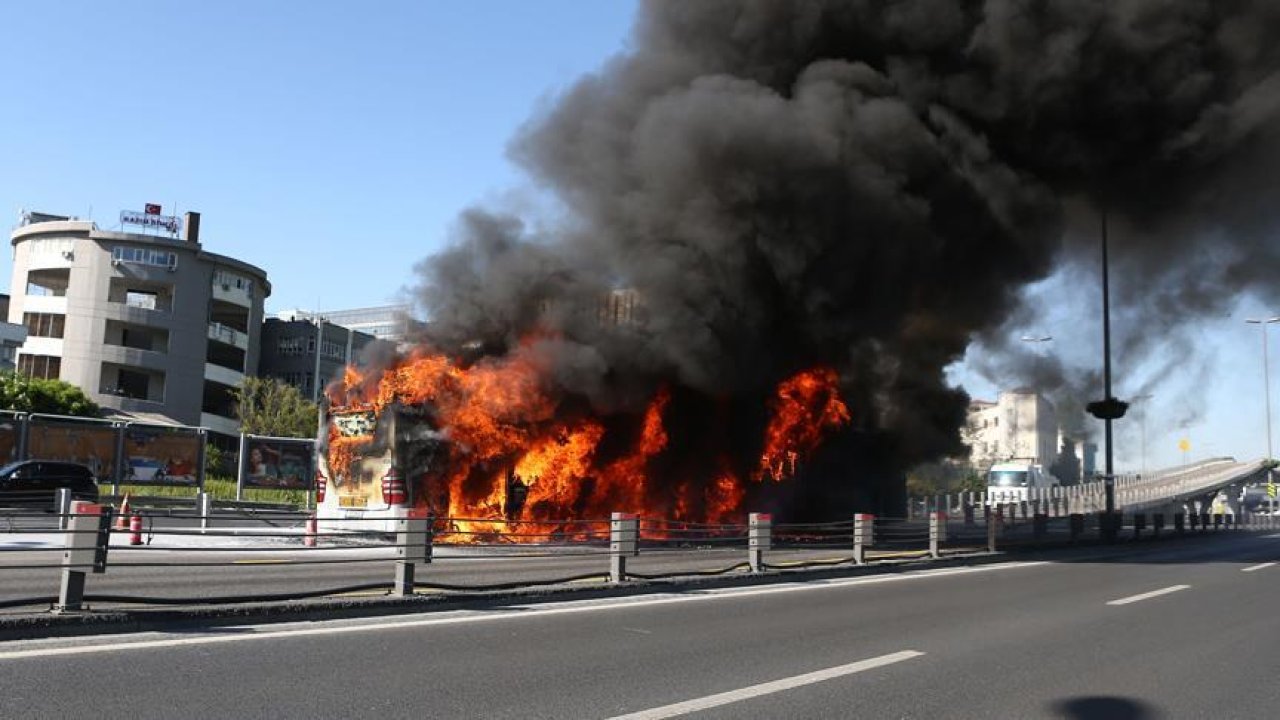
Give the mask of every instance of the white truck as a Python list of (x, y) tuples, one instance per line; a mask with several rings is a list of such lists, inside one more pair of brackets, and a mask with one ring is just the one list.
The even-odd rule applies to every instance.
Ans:
[(994, 464), (987, 474), (987, 496), (989, 505), (998, 505), (1008, 503), (1016, 503), (1031, 500), (1031, 491), (1038, 491), (1037, 494), (1048, 495), (1048, 489), (1059, 485), (1059, 480), (1040, 465), (1030, 461), (1013, 460)]

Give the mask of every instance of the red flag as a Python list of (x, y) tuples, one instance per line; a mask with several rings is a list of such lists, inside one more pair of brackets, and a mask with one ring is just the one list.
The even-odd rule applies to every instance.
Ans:
[(162, 210), (162, 206), (158, 204), (146, 203), (145, 206), (145, 214), (150, 215), (160, 215)]

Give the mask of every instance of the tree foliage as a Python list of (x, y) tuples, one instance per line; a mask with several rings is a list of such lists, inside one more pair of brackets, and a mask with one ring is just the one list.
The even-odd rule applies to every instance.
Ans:
[(11, 411), (89, 417), (98, 417), (101, 409), (77, 386), (61, 380), (36, 378), (12, 371), (2, 371), (0, 375), (0, 408)]
[(273, 378), (246, 377), (242, 386), (236, 391), (237, 411), (244, 432), (249, 434), (284, 437), (314, 438), (317, 432), (318, 414), (317, 406), (308, 400), (294, 387)]

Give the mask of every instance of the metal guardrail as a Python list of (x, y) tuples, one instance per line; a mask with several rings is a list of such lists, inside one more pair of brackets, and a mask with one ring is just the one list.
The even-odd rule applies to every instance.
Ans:
[[(1277, 518), (1196, 514), (1106, 516), (1082, 511), (1051, 516), (1043, 505), (1028, 513), (1017, 505), (970, 504), (918, 518), (888, 518), (857, 514), (847, 521), (774, 524), (770, 515), (752, 514), (746, 523), (692, 523), (616, 513), (612, 517), (558, 522), (515, 522), (478, 518), (429, 518), (418, 513), (395, 521), (393, 532), (374, 531), (334, 518), (321, 530), (312, 515), (276, 513), (253, 528), (212, 527), (220, 519), (205, 513), (133, 514), (122, 521), (109, 507), (67, 502), (70, 512), (12, 512), (0, 517), (0, 588), (7, 572), (50, 571), (49, 581), (61, 578), (58, 596), (0, 597), (0, 608), (48, 609), (61, 612), (81, 611), (87, 602), (145, 605), (209, 605), (294, 600), (357, 593), (409, 596), (420, 591), (466, 593), (570, 583), (616, 584), (688, 576), (757, 574), (807, 568), (898, 563), (993, 552), (1016, 547), (1076, 543), (1128, 534), (1136, 537), (1275, 525)], [(179, 587), (192, 574), (216, 568), (261, 569), (264, 562), (277, 572), (286, 567), (364, 564), (394, 567), (382, 581), (320, 587), (322, 580), (302, 590), (232, 594), (153, 595), (86, 592), (86, 575), (149, 568), (172, 568)], [(447, 571), (463, 564), (501, 568), (478, 574), (485, 581), (449, 582), (450, 577), (477, 577)], [(171, 521), (191, 521), (192, 527), (173, 527)], [(38, 534), (47, 537), (44, 543), (27, 542)]]

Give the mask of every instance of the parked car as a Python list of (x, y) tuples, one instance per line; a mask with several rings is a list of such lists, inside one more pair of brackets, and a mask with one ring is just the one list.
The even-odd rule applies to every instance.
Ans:
[(55, 507), (58, 488), (71, 488), (72, 499), (96, 502), (99, 498), (99, 491), (95, 477), (87, 466), (76, 463), (38, 459), (13, 462), (0, 467), (0, 506), (24, 506)]

